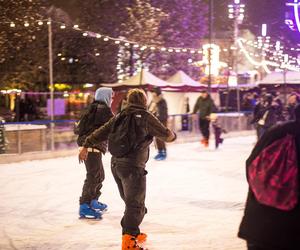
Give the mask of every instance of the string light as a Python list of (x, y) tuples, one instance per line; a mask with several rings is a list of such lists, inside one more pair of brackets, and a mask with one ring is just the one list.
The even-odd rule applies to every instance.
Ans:
[[(131, 45), (135, 48), (140, 48), (141, 51), (148, 49), (153, 50), (151, 51), (158, 50), (164, 52), (174, 53), (172, 52), (180, 53), (185, 53), (196, 54), (194, 53), (202, 54), (202, 50), (196, 50), (192, 48), (165, 47), (158, 46), (152, 45), (139, 44), (135, 42), (126, 40), (127, 39), (121, 39), (115, 38), (108, 36), (104, 36), (98, 33), (87, 31), (82, 31), (78, 25), (73, 25), (72, 28), (77, 31), (84, 32), (81, 34), (85, 37), (89, 36), (99, 38), (104, 37), (103, 41), (107, 42), (108, 41), (113, 41), (117, 45), (122, 44), (127, 47)], [(267, 53), (273, 54), (274, 57), (280, 59), (282, 56), (282, 50), (286, 48), (279, 43), (275, 44), (269, 44), (271, 37), (265, 36), (265, 43), (261, 37), (258, 38), (258, 42), (249, 41), (245, 41), (245, 44), (252, 46), (256, 48), (260, 48), (262, 51), (262, 55), (267, 56)], [(68, 28), (64, 23), (54, 22), (60, 24), (60, 28), (63, 29)], [(300, 51), (300, 48), (289, 48), (288, 50), (293, 52)], [(10, 22), (10, 27), (14, 28), (16, 26), (14, 22)], [(27, 27), (30, 25), (28, 21), (24, 21), (24, 26)], [(39, 25), (43, 25), (43, 20), (36, 21)], [(230, 49), (234, 50), (238, 49), (234, 46), (231, 46)], [(228, 49), (226, 48), (222, 50), (227, 53)], [(272, 49), (272, 48), (276, 49), (277, 55)], [(47, 24), (50, 24), (50, 21), (47, 21)], [(259, 57), (257, 54), (254, 56)]]

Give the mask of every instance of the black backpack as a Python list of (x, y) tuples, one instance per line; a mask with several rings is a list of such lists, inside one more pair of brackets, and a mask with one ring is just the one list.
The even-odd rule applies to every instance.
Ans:
[(86, 135), (91, 131), (93, 130), (95, 121), (95, 117), (97, 112), (97, 106), (99, 105), (92, 104), (82, 115), (79, 121), (75, 122), (74, 127), (74, 134), (79, 135), (79, 136)]
[(140, 116), (135, 113), (130, 113), (120, 112), (116, 117), (110, 133), (108, 137), (108, 149), (110, 153), (114, 156), (118, 158), (123, 157), (127, 155), (133, 151), (136, 147), (137, 143), (137, 131), (136, 126), (137, 128), (136, 116)]

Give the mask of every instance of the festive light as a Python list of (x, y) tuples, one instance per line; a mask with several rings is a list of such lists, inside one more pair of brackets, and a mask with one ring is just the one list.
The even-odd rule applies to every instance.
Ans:
[[(286, 3), (287, 6), (293, 7), (294, 15), (295, 20), (298, 31), (300, 32), (300, 22), (299, 11), (299, 7), (300, 5), (299, 0), (294, 0), (294, 3)], [(292, 24), (293, 26), (293, 20), (292, 20), (286, 20), (286, 24), (287, 22), (288, 21), (290, 28)]]
[(14, 28), (16, 26), (15, 23), (11, 22), (10, 25), (10, 27)]
[(25, 22), (24, 25), (25, 27), (29, 27), (29, 23), (27, 22)]
[(262, 24), (262, 36), (265, 37), (267, 36), (267, 24)]
[(63, 23), (60, 27), (61, 29), (65, 29), (66, 27)]
[(38, 25), (41, 25), (39, 26), (43, 25), (43, 21), (38, 21)]
[(79, 25), (74, 25), (73, 27), (74, 29), (78, 29), (79, 27)]
[(83, 36), (87, 37), (88, 35), (89, 34), (85, 32), (84, 31)]
[[(199, 67), (204, 66), (205, 66), (205, 74), (208, 75), (211, 73), (211, 74), (216, 76), (219, 75), (219, 71), (222, 67), (226, 67), (229, 66), (225, 63), (220, 61), (220, 48), (218, 45), (214, 44), (206, 44), (204, 45), (203, 46), (203, 60), (195, 63), (195, 65)], [(210, 65), (209, 66), (210, 63), (208, 62), (211, 62), (211, 68)], [(208, 58), (210, 57), (211, 59)]]

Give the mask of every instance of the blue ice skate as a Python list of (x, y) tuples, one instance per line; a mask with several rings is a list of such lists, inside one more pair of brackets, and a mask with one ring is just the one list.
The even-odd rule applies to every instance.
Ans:
[(159, 152), (154, 158), (155, 160), (160, 161), (165, 160), (167, 158), (167, 154), (165, 150), (163, 150), (159, 151)]
[(108, 206), (106, 204), (102, 203), (95, 199), (91, 201), (90, 206), (90, 207), (96, 211), (104, 212), (107, 211)]
[(87, 203), (85, 203), (80, 205), (79, 213), (80, 217), (78, 218), (83, 219), (94, 219), (101, 220), (102, 218), (102, 213), (100, 211), (96, 211), (90, 207)]

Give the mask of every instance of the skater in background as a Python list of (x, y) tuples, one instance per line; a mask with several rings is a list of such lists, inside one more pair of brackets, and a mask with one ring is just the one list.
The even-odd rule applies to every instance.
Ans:
[(210, 117), (211, 113), (216, 112), (216, 107), (211, 97), (207, 91), (208, 90), (202, 90), (200, 96), (197, 100), (193, 110), (193, 114), (199, 113), (199, 127), (203, 137), (201, 141), (201, 142), (205, 147), (209, 147), (210, 127)]
[(294, 92), (288, 97), (287, 104), (287, 120), (293, 120), (295, 119), (295, 115), (294, 112), (295, 108), (300, 102), (300, 96), (295, 92)]
[[(300, 191), (299, 179), (300, 167), (300, 105), (295, 107), (294, 114), (296, 120), (286, 122), (273, 127), (264, 134), (259, 140), (246, 162), (246, 170), (248, 183), (254, 176), (249, 174), (249, 167), (256, 163), (260, 164), (257, 169), (261, 174), (257, 177), (264, 178), (266, 182), (272, 178), (276, 180), (269, 191), (272, 195), (268, 193), (264, 195), (265, 189), (270, 186), (263, 182), (263, 188), (258, 189), (254, 192), (250, 185), (243, 218), (239, 230), (238, 236), (247, 241), (248, 250), (296, 250), (300, 249), (300, 199), (299, 195)], [(282, 141), (290, 135), (295, 144), (290, 144), (289, 148), (285, 146), (281, 147)], [(288, 165), (287, 171), (282, 171), (282, 162)], [(296, 152), (296, 160), (290, 161), (291, 154), (295, 154), (294, 149)], [(268, 172), (264, 172), (270, 164), (274, 166)], [(268, 152), (273, 152), (273, 155), (267, 154), (265, 149), (272, 147)], [(259, 202), (260, 197), (265, 197), (265, 203)], [(279, 203), (284, 200), (294, 203)], [(280, 207), (277, 205), (288, 205), (288, 207)], [(280, 175), (275, 169), (281, 169)], [(286, 152), (291, 152), (288, 158)], [(298, 168), (298, 171), (290, 171)], [(256, 178), (253, 184), (258, 182)], [(276, 157), (276, 161), (272, 160)]]
[(258, 104), (257, 105), (254, 111), (254, 116), (252, 121), (255, 125), (257, 130), (257, 138), (261, 138), (265, 131), (274, 125), (276, 125), (278, 121), (279, 121), (282, 114), (281, 113), (282, 109), (277, 102), (274, 102), (274, 97), (270, 94), (266, 94), (262, 97), (262, 101)]
[(218, 117), (216, 113), (212, 113), (210, 116), (210, 120), (212, 123), (213, 130), (215, 138), (215, 146), (216, 150), (219, 146), (219, 145), (223, 143), (224, 139), (221, 137), (222, 133), (226, 133), (227, 132), (223, 129), (218, 121)]
[[(79, 154), (79, 159), (84, 160), (88, 157), (89, 153), (87, 149), (88, 145), (97, 143), (108, 139), (109, 145), (109, 150), (112, 155), (111, 163), (112, 172), (118, 187), (121, 197), (125, 203), (125, 210), (124, 215), (121, 221), (122, 231), (122, 250), (142, 250), (143, 248), (139, 246), (146, 239), (147, 235), (140, 232), (140, 225), (147, 211), (145, 206), (146, 184), (146, 178), (147, 172), (145, 169), (149, 156), (149, 145), (153, 142), (153, 137), (157, 137), (166, 142), (171, 142), (176, 139), (176, 135), (162, 124), (157, 118), (147, 111), (147, 97), (144, 91), (137, 89), (133, 89), (128, 92), (127, 99), (128, 103), (127, 107), (120, 113), (103, 126), (92, 133), (86, 140)], [(123, 143), (128, 145), (122, 148)]]
[[(88, 156), (84, 161), (86, 169), (86, 178), (82, 189), (82, 193), (79, 201), (80, 205), (79, 214), (81, 218), (101, 218), (102, 213), (107, 207), (107, 205), (98, 201), (101, 194), (102, 183), (105, 177), (102, 159), (102, 154), (105, 154), (107, 149), (107, 142), (103, 140), (87, 145)], [(82, 147), (87, 137), (98, 128), (103, 125), (113, 117), (111, 109), (112, 89), (108, 88), (98, 88), (95, 93), (95, 99), (83, 113), (75, 132), (78, 134), (78, 138), (77, 142), (79, 147)]]
[[(158, 118), (158, 119), (163, 125), (167, 127), (168, 119), (168, 109), (166, 100), (163, 98), (161, 90), (159, 87), (155, 87), (150, 91), (152, 94), (152, 99), (150, 104), (149, 105), (149, 112), (151, 113)], [(160, 138), (155, 138), (155, 143), (158, 150), (158, 154), (154, 157), (154, 159), (159, 161), (164, 160), (167, 158), (167, 152), (166, 145), (164, 141), (159, 139)]]

